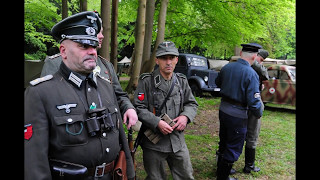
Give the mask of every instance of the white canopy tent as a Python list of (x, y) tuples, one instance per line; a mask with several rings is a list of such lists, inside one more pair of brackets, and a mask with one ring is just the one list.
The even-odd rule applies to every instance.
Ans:
[(119, 64), (124, 63), (122, 64), (126, 63), (131, 63), (131, 60), (125, 56), (122, 60), (117, 63), (121, 63)]

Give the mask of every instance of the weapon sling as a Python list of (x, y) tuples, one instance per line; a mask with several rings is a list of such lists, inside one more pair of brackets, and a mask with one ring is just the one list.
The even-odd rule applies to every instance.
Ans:
[[(151, 82), (152, 90), (151, 94), (152, 94), (153, 103), (155, 111), (152, 112), (157, 116), (159, 116), (161, 112), (161, 111), (164, 106), (166, 102), (169, 98), (172, 92), (177, 78), (175, 73), (172, 77), (172, 82), (169, 90), (166, 97), (165, 98), (161, 105), (159, 109), (158, 109), (154, 106), (157, 106), (155, 102), (154, 101), (155, 90), (154, 77), (152, 72), (151, 77)], [(147, 128), (142, 123), (142, 125), (135, 141), (134, 146), (133, 152), (134, 154), (137, 148), (141, 143), (142, 139), (142, 137)]]
[[(156, 116), (160, 116), (161, 112), (161, 111), (163, 108), (166, 102), (169, 98), (173, 90), (175, 82), (176, 82), (176, 76), (174, 76), (176, 75), (172, 76), (172, 83), (166, 97), (165, 98), (161, 105), (159, 109), (156, 110)], [(154, 88), (154, 83), (153, 85), (153, 90)], [(152, 96), (153, 98), (154, 101), (154, 96)], [(154, 89), (153, 91), (155, 91)]]

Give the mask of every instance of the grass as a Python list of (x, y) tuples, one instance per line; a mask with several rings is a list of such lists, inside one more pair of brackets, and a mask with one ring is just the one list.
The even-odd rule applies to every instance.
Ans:
[[(259, 172), (248, 174), (244, 174), (242, 170), (244, 166), (244, 151), (240, 156), (238, 161), (233, 166), (237, 173), (231, 176), (242, 180), (246, 179), (250, 180), (255, 179), (259, 180), (274, 179), (276, 180), (281, 179), (295, 179), (296, 154), (295, 149), (295, 131), (296, 129), (295, 124), (296, 120), (295, 113), (292, 111), (287, 112), (283, 111), (278, 111), (273, 108), (270, 110), (265, 110), (262, 119), (260, 135), (256, 151), (256, 166), (262, 170)], [(193, 123), (189, 124), (185, 132), (185, 138), (190, 154), (192, 165), (194, 170), (193, 174), (196, 180), (207, 180), (216, 179), (216, 158), (215, 153), (218, 148), (219, 139), (218, 135), (219, 125), (218, 115), (213, 116), (209, 113), (217, 113), (219, 108), (220, 100), (219, 96), (214, 98), (210, 97), (201, 98), (195, 97), (199, 105), (196, 121)], [(146, 176), (143, 166), (142, 155), (142, 150), (140, 146), (135, 155), (137, 167), (136, 171), (137, 179), (144, 179)], [(172, 179), (169, 169), (167, 168), (168, 180)], [(289, 107), (285, 106), (284, 108), (295, 109), (294, 107)], [(273, 107), (277, 107), (279, 105), (270, 105)], [(137, 132), (134, 133), (134, 137), (137, 133)]]

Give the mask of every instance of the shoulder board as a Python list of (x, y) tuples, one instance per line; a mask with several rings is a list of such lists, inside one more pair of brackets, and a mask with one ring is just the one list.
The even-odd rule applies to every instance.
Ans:
[(142, 73), (139, 78), (142, 80), (147, 77), (151, 76), (151, 73)]
[(180, 73), (176, 73), (177, 76), (181, 78), (187, 79), (187, 78), (184, 74)]
[(53, 75), (49, 74), (50, 75), (47, 75), (43, 77), (35, 79), (31, 81), (30, 82), (31, 85), (34, 86), (42, 82), (49, 80), (53, 78)]
[(51, 56), (47, 57), (52, 60), (53, 59), (57, 58), (58, 57), (62, 55), (59, 53), (56, 54)]
[(105, 58), (99, 55), (98, 56), (99, 58), (104, 60), (110, 62), (110, 60), (108, 60)]

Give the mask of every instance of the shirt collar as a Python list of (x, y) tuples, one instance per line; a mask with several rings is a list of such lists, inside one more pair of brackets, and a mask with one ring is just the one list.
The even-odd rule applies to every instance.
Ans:
[(242, 64), (250, 66), (249, 62), (241, 58), (240, 58), (236, 61)]
[(64, 63), (62, 60), (60, 67), (60, 71), (62, 75), (65, 80), (79, 89), (80, 89), (85, 85), (83, 85), (86, 79), (88, 80), (89, 84), (94, 85), (92, 86), (97, 87), (96, 80), (96, 76), (93, 75), (93, 73), (92, 71), (89, 75), (85, 76), (82, 75), (69, 69)]
[[(155, 86), (156, 88), (160, 88), (161, 85), (164, 84), (163, 87), (167, 87), (168, 86), (164, 83), (162, 82), (166, 81), (163, 76), (162, 76), (160, 72), (159, 67), (153, 71), (154, 81)], [(176, 75), (174, 71), (171, 79), (171, 80), (168, 81), (172, 82), (172, 80), (173, 76), (177, 76)], [(177, 80), (176, 83), (174, 84), (177, 84)], [(170, 83), (170, 85), (169, 88), (171, 85)]]

